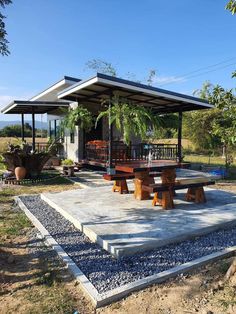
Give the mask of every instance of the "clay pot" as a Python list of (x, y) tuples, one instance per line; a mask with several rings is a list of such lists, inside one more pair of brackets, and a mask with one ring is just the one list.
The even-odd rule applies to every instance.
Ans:
[(15, 175), (17, 180), (21, 180), (25, 178), (26, 174), (26, 169), (23, 167), (16, 167), (15, 170)]

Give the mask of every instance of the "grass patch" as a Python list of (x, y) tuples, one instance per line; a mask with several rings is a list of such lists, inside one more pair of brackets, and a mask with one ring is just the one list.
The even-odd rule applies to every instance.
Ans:
[(0, 211), (0, 237), (9, 236), (17, 236), (21, 234), (24, 229), (32, 227), (32, 226), (29, 220), (24, 213), (19, 211), (8, 209)]
[(26, 296), (25, 296), (32, 306), (24, 313), (30, 314), (43, 313), (48, 314), (46, 313), (55, 314), (74, 313), (76, 309), (76, 301), (69, 292), (62, 286), (58, 284), (54, 284), (54, 285), (49, 287), (45, 286), (37, 289), (29, 289)]
[[(215, 156), (199, 155), (189, 154), (191, 155), (185, 155), (184, 160), (184, 162), (189, 162), (192, 164), (194, 164), (193, 167), (199, 169), (201, 169), (201, 166), (206, 166), (221, 167), (225, 168), (225, 159), (219, 156)], [(231, 165), (229, 171), (227, 178), (229, 180), (235, 180), (236, 178), (236, 163), (235, 163)]]

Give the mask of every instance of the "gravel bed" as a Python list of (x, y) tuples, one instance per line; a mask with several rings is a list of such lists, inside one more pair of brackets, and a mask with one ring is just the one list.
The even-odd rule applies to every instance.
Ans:
[(228, 247), (236, 245), (236, 227), (229, 229), (217, 231), (191, 240), (182, 242), (178, 244), (173, 244), (146, 252), (139, 253), (129, 257), (124, 257), (119, 260), (117, 260), (97, 244), (92, 242), (71, 223), (55, 210), (51, 207), (36, 194), (31, 196), (22, 196), (20, 197), (26, 206), (37, 218), (73, 260), (88, 278), (100, 293), (110, 290), (125, 284), (163, 271), (201, 257), (224, 249)]

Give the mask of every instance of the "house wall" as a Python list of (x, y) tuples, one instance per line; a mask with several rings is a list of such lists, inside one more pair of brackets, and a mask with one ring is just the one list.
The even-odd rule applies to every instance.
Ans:
[[(74, 143), (71, 143), (71, 139), (70, 132), (68, 129), (65, 133), (64, 141), (63, 145), (64, 149), (62, 153), (64, 158), (70, 159), (76, 162), (83, 159), (84, 157), (84, 132), (78, 130), (77, 126), (74, 132)], [(104, 140), (109, 140), (109, 133), (108, 120), (107, 118), (103, 118), (103, 124), (102, 135)], [(55, 111), (50, 114), (48, 114), (48, 123), (51, 119), (52, 121), (57, 120), (62, 120), (63, 118), (63, 113), (60, 111)], [(113, 141), (117, 141), (121, 140), (121, 134), (114, 125), (113, 128)], [(134, 137), (131, 140), (132, 144), (137, 144), (141, 142), (140, 138)], [(98, 110), (91, 110), (91, 108), (88, 108), (95, 115), (98, 113)]]
[(70, 133), (71, 133), (68, 129), (65, 133), (64, 142), (64, 154), (65, 158), (73, 160), (74, 162), (78, 162), (79, 158), (78, 159), (79, 153), (79, 146), (80, 148), (79, 138), (78, 127), (76, 127), (74, 133), (74, 143), (71, 143), (71, 138)]
[[(74, 160), (72, 161), (77, 162), (82, 159), (83, 159), (83, 149), (84, 151), (83, 136), (84, 132), (78, 130), (77, 126), (74, 131), (74, 141), (72, 144), (71, 139), (71, 132), (68, 130), (65, 131), (64, 141), (63, 144), (63, 148), (62, 157), (64, 158)], [(48, 130), (50, 121), (61, 120), (63, 119), (64, 114), (59, 110), (51, 112), (47, 117), (48, 119)]]

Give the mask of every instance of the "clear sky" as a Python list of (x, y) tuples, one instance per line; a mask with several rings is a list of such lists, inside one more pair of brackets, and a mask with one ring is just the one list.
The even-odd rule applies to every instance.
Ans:
[[(128, 72), (135, 75), (134, 79), (144, 81), (150, 69), (156, 69), (157, 73), (154, 85), (167, 89), (192, 95), (193, 90), (200, 88), (204, 81), (209, 80), (213, 83), (218, 83), (227, 88), (236, 86), (236, 80), (231, 79), (231, 74), (236, 68), (236, 17), (224, 9), (227, 0), (109, 0), (13, 0), (13, 4), (8, 6), (2, 13), (7, 16), (6, 23), (11, 54), (7, 57), (0, 56), (0, 105), (4, 105), (15, 99), (27, 99), (59, 80), (65, 75), (83, 78), (90, 77), (93, 73), (85, 67), (86, 62), (92, 59), (101, 59), (112, 63), (117, 69), (120, 77), (126, 77)], [(0, 120), (6, 119), (10, 120), (17, 118), (10, 115), (0, 115)]]

